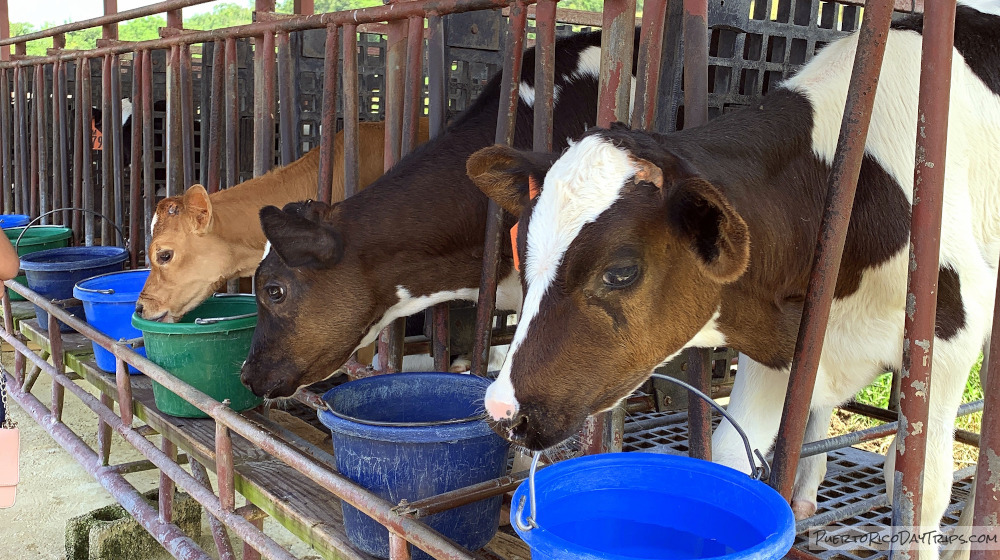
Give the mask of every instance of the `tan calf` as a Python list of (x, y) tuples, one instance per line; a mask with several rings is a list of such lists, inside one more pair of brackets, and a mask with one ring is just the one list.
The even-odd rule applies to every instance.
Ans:
[[(293, 163), (225, 190), (209, 195), (202, 185), (193, 185), (183, 195), (166, 198), (158, 204), (152, 223), (152, 239), (148, 248), (151, 272), (137, 303), (137, 312), (146, 319), (174, 322), (225, 285), (232, 278), (252, 276), (264, 253), (266, 241), (258, 216), (260, 209), (269, 205), (280, 207), (290, 202), (316, 198), (320, 149), (315, 148)], [(384, 127), (382, 122), (361, 123), (360, 128), (360, 188), (365, 187), (383, 174)], [(336, 156), (332, 201), (338, 202), (344, 199), (343, 154), (343, 132), (336, 134), (334, 147)], [(428, 138), (427, 119), (420, 119), (420, 141)]]

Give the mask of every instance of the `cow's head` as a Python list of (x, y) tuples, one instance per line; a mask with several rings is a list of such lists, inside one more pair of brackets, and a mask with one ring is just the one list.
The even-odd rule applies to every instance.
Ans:
[(718, 345), (714, 328), (722, 287), (740, 277), (749, 264), (749, 241), (746, 223), (714, 185), (699, 176), (687, 163), (659, 146), (648, 136), (617, 125), (610, 130), (591, 131), (569, 149), (548, 169), (539, 197), (530, 200), (525, 170), (538, 163), (534, 156), (498, 146), (479, 151), (469, 159), (470, 176), (487, 195), (520, 219), (518, 244), (525, 297), (515, 336), (498, 379), (489, 388), (485, 405), (506, 438), (532, 449), (545, 449), (571, 436), (589, 414), (610, 409), (647, 379), (652, 369), (687, 346)]
[[(254, 252), (259, 258), (260, 250), (222, 237), (217, 230), (210, 198), (203, 185), (193, 185), (183, 195), (166, 198), (158, 204), (152, 223), (152, 237), (148, 249), (151, 272), (137, 302), (137, 312), (145, 319), (175, 322), (217, 291), (224, 288), (238, 262), (246, 261), (246, 252)], [(230, 223), (227, 227), (241, 228)]]

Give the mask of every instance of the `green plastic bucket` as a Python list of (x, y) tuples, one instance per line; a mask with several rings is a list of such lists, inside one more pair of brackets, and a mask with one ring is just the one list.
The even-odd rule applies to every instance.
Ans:
[[(38, 251), (64, 247), (68, 246), (72, 233), (70, 228), (58, 226), (32, 226), (21, 236), (24, 227), (4, 228), (4, 232), (13, 245), (21, 235), (20, 240), (16, 247), (18, 256), (21, 256)], [(13, 280), (22, 285), (27, 286), (26, 276), (22, 273)], [(23, 297), (10, 290), (10, 300), (15, 301), (24, 301)]]
[[(255, 407), (264, 402), (240, 382), (240, 369), (248, 355), (257, 320), (255, 298), (251, 295), (234, 295), (211, 298), (187, 314), (178, 323), (164, 323), (147, 320), (133, 314), (132, 325), (142, 331), (148, 358), (191, 386), (220, 401), (228, 398), (234, 411), (244, 411)], [(159, 410), (172, 416), (207, 419), (207, 415), (158, 383), (153, 382), (154, 401)]]

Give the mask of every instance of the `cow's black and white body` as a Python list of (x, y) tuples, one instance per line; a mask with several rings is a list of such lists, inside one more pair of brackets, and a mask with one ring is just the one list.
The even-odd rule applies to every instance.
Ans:
[[(809, 64), (755, 107), (720, 117), (705, 126), (667, 135), (655, 135), (618, 128), (590, 132), (547, 169), (535, 168), (545, 179), (538, 199), (507, 205), (522, 212), (525, 297), (519, 325), (500, 375), (487, 394), (486, 409), (507, 427), (509, 438), (535, 449), (554, 444), (571, 433), (587, 414), (609, 407), (644, 381), (650, 370), (687, 347), (730, 346), (745, 354), (728, 408), (759, 450), (769, 449), (776, 436), (831, 163), (839, 133), (857, 42), (855, 35), (827, 45)], [(950, 499), (954, 419), (966, 381), (990, 328), (1000, 244), (1000, 11), (995, 0), (958, 8), (953, 69), (930, 418), (928, 425), (911, 428), (928, 434), (928, 456), (922, 518), (927, 528), (936, 527)], [(809, 440), (825, 437), (832, 408), (848, 400), (883, 371), (901, 368), (920, 65), (922, 18), (914, 16), (894, 23), (888, 39), (858, 190), (813, 396)], [(498, 203), (524, 191), (524, 174), (509, 171), (516, 152), (494, 148), (470, 159), (489, 181), (477, 181)], [(748, 469), (742, 443), (734, 429), (724, 422), (713, 436), (713, 459), (738, 469)], [(801, 468), (795, 496), (803, 507), (813, 503), (826, 463), (818, 457)], [(615, 364), (624, 364), (624, 373), (601, 376)], [(891, 450), (885, 467), (892, 472), (894, 454)]]

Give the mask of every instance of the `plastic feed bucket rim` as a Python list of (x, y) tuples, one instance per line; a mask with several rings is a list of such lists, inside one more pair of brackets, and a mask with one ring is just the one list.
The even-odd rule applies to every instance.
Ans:
[(132, 269), (134, 270), (106, 273), (83, 280), (74, 285), (74, 297), (83, 301), (97, 301), (103, 303), (118, 303), (136, 301), (141, 291), (141, 287), (135, 291), (123, 291), (112, 288), (104, 289), (96, 289), (89, 286), (112, 277), (123, 278), (133, 276), (148, 275), (150, 269)]
[[(26, 271), (49, 272), (62, 272), (113, 265), (123, 262), (128, 259), (128, 252), (125, 248), (115, 247), (64, 247), (35, 252), (21, 257), (21, 268)], [(64, 260), (52, 260), (64, 257), (80, 257), (85, 256), (87, 258), (79, 258), (68, 261)]]

